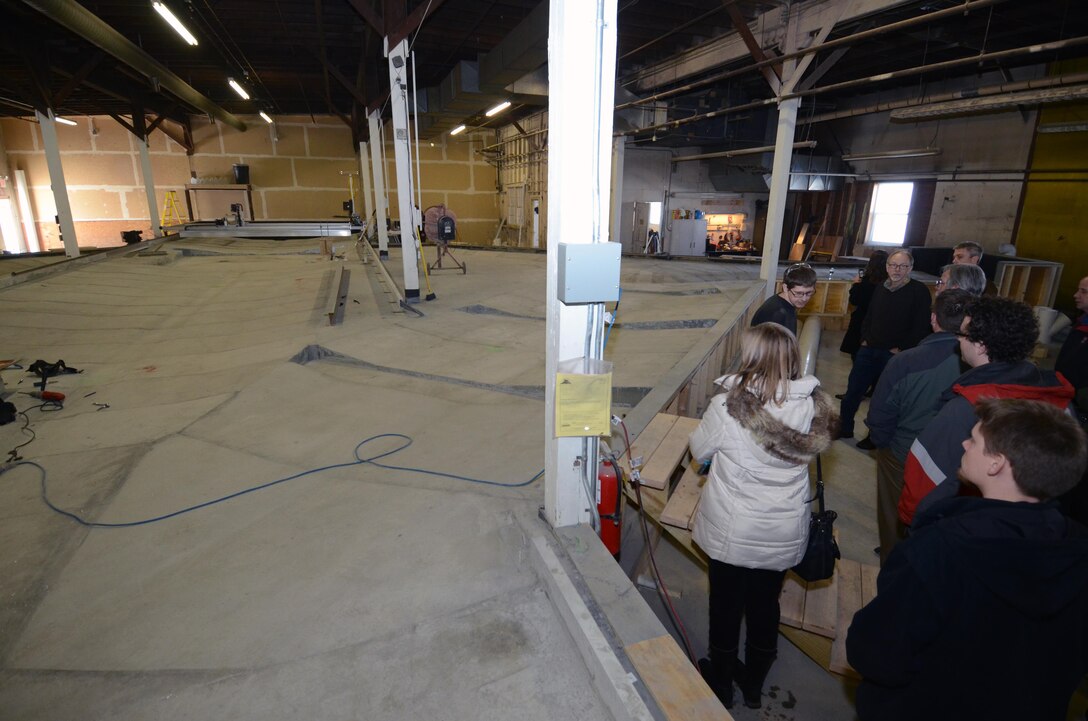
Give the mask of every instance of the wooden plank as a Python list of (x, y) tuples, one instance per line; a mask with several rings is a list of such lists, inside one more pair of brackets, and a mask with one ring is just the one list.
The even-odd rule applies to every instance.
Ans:
[(828, 669), (837, 674), (859, 677), (847, 661), (846, 646), (847, 633), (855, 613), (862, 607), (862, 567), (857, 561), (841, 560), (837, 564), (838, 607), (835, 638), (832, 646)]
[(831, 639), (835, 638), (835, 630), (837, 618), (838, 594), (837, 585), (838, 570), (830, 580), (809, 583), (807, 589), (802, 629)]
[(862, 590), (862, 606), (866, 605), (874, 599), (877, 593), (877, 578), (880, 569), (876, 566), (862, 564), (861, 568)]
[(335, 273), (330, 288), (330, 295), (325, 307), (325, 311), (329, 319), (329, 324), (334, 326), (338, 314), (345, 305), (347, 297), (350, 272), (343, 264), (339, 264)]
[(680, 528), (691, 529), (693, 520), (693, 516), (699, 500), (706, 477), (699, 475), (693, 466), (694, 460), (686, 469), (676, 488), (672, 493), (660, 516), (661, 523)]
[[(637, 461), (641, 455), (643, 467), (677, 420), (677, 416), (668, 414), (658, 413), (638, 436), (631, 441), (630, 459)], [(630, 475), (631, 470), (627, 454), (622, 454), (620, 460), (621, 467), (625, 474)]]
[(803, 623), (806, 594), (806, 582), (790, 570), (786, 575), (780, 599), (780, 624), (800, 629)]
[(822, 668), (829, 668), (832, 639), (821, 636), (798, 629), (780, 625), (780, 633), (790, 641)]
[(730, 721), (734, 718), (722, 705), (671, 636), (663, 635), (627, 646), (625, 650), (636, 670), (667, 719), (679, 721)]
[(691, 434), (699, 424), (699, 419), (678, 417), (664, 438), (642, 468), (641, 475), (642, 484), (651, 488), (667, 490), (674, 471), (682, 462), (688, 450), (688, 441)]

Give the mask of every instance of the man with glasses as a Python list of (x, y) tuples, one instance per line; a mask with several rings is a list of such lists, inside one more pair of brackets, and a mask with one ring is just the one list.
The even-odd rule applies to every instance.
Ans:
[(888, 361), (898, 352), (915, 346), (930, 333), (931, 298), (927, 287), (921, 282), (911, 279), (910, 272), (913, 266), (913, 258), (909, 251), (901, 249), (890, 254), (887, 263), (888, 279), (876, 289), (862, 327), (862, 341), (849, 376), (847, 389), (841, 401), (840, 410), (841, 425), (840, 438), (851, 439), (854, 434), (854, 418), (867, 389), (877, 381)]
[(784, 326), (797, 336), (797, 311), (808, 303), (815, 291), (816, 273), (808, 264), (799, 263), (789, 266), (783, 274), (782, 291), (766, 300), (754, 314), (751, 323), (753, 327), (762, 323), (771, 322)]
[(969, 436), (977, 419), (975, 405), (981, 398), (1014, 398), (1041, 401), (1066, 409), (1073, 397), (1073, 387), (1054, 371), (1038, 369), (1028, 358), (1038, 337), (1038, 325), (1031, 307), (1024, 303), (1001, 297), (983, 296), (968, 304), (958, 337), (961, 358), (970, 368), (939, 398), (940, 411), (912, 443), (905, 464), (903, 490), (898, 504), (899, 518), (909, 527), (916, 514), (942, 499), (957, 496), (961, 487), (956, 474), (963, 451), (962, 444)]

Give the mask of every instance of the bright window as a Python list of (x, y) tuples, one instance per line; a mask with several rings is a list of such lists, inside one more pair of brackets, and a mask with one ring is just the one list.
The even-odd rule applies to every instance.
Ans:
[(874, 188), (867, 235), (865, 244), (878, 245), (903, 246), (914, 185), (909, 182), (892, 182), (888, 183), (876, 183)]

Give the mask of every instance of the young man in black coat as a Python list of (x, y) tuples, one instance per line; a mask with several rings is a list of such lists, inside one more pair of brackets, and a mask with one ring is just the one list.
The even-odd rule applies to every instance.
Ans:
[(861, 721), (985, 719), (989, 721), (1065, 720), (1070, 698), (1088, 670), (1088, 530), (1062, 514), (1053, 500), (1077, 483), (1085, 468), (1088, 443), (1076, 420), (1051, 404), (1019, 399), (985, 399), (976, 405), (978, 420), (964, 446), (959, 475), (979, 489), (983, 497), (948, 497), (918, 515), (911, 537), (897, 546), (878, 576), (878, 596), (855, 615), (846, 640), (848, 661), (863, 678), (857, 693), (857, 712)]

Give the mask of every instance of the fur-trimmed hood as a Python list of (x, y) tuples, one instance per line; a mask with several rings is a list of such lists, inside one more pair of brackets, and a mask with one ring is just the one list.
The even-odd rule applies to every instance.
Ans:
[(809, 431), (805, 433), (790, 427), (772, 416), (763, 406), (755, 395), (739, 387), (733, 387), (728, 393), (726, 401), (727, 411), (753, 438), (761, 447), (774, 457), (795, 464), (807, 463), (819, 453), (827, 449), (838, 432), (839, 418), (829, 396), (816, 386), (811, 394), (814, 404), (814, 416)]

